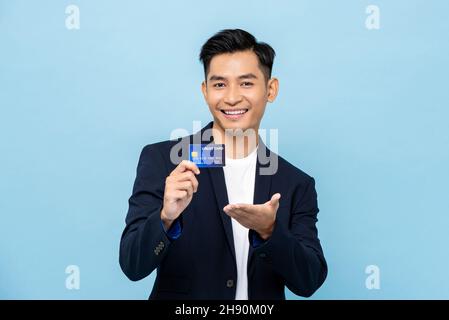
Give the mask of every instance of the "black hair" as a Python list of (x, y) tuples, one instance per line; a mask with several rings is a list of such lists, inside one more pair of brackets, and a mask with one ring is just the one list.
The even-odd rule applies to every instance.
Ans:
[(207, 75), (212, 58), (217, 55), (225, 53), (232, 53), (240, 51), (252, 50), (257, 56), (259, 61), (259, 65), (265, 77), (266, 81), (271, 78), (271, 74), (275, 53), (274, 49), (269, 45), (263, 42), (258, 42), (253, 35), (241, 29), (226, 29), (220, 31), (207, 40), (200, 50), (199, 60), (203, 63), (205, 78), (207, 81)]

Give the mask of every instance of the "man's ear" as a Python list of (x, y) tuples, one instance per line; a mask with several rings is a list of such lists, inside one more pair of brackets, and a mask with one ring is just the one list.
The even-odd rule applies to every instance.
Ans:
[(267, 85), (268, 91), (267, 99), (270, 103), (274, 101), (276, 99), (279, 89), (279, 83), (278, 79), (273, 77), (274, 78), (270, 78)]
[(204, 97), (207, 101), (207, 86), (205, 81), (203, 81), (201, 85), (201, 89)]

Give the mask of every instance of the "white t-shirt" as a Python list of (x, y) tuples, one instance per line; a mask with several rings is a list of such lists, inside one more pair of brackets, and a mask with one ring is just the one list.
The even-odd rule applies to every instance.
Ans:
[[(238, 159), (226, 158), (225, 166), (223, 167), (229, 202), (230, 204), (241, 203), (253, 204), (257, 155), (257, 147), (247, 157)], [(247, 265), (249, 248), (248, 229), (231, 217), (237, 268), (236, 300), (248, 300), (248, 288)]]

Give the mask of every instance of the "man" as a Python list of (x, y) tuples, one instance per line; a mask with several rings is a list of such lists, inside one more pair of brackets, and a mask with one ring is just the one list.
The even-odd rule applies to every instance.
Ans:
[[(316, 226), (318, 210), (314, 179), (266, 148), (258, 133), (267, 102), (273, 102), (278, 92), (278, 79), (270, 77), (275, 53), (268, 44), (259, 42), (245, 30), (221, 30), (203, 45), (200, 55), (205, 74), (202, 91), (214, 120), (197, 133), (177, 141), (166, 141), (146, 146), (141, 153), (135, 182), (120, 246), (120, 265), (127, 277), (134, 281), (144, 278), (157, 268), (157, 274), (150, 299), (285, 299), (285, 285), (297, 295), (309, 297), (323, 284), (327, 274), (327, 266), (318, 237)], [(179, 163), (173, 162), (174, 154), (188, 160), (186, 153), (176, 147), (194, 142), (225, 144), (226, 165), (221, 168), (198, 168), (193, 162), (184, 160)], [(269, 163), (261, 161), (268, 155)]]

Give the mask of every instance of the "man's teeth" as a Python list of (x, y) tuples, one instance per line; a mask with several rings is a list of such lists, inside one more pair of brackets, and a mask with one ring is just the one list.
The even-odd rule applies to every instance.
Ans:
[(225, 114), (230, 115), (236, 115), (245, 113), (248, 110), (244, 109), (246, 110), (223, 110)]

